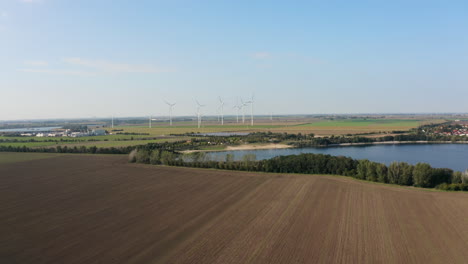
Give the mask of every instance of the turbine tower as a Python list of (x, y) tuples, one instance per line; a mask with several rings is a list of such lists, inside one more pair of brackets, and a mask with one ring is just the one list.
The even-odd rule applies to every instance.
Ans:
[(225, 103), (221, 98), (222, 97), (218, 97), (219, 101), (220, 101), (220, 105), (219, 110), (220, 108), (221, 125), (224, 125), (224, 120), (223, 111)]
[(114, 116), (112, 116), (111, 121), (111, 128), (114, 128)]
[(196, 100), (195, 100), (197, 104), (197, 108), (198, 124), (198, 128), (202, 127), (201, 126), (202, 119), (201, 116), (200, 109), (206, 105), (202, 105)]
[(253, 111), (254, 97), (252, 93), (251, 100), (247, 102), (246, 103), (246, 104), (250, 104), (251, 110), (251, 125), (252, 127), (254, 123), (253, 118)]
[(237, 98), (237, 102), (236, 105), (232, 108), (236, 108), (237, 109), (236, 116), (237, 123), (239, 123), (239, 113), (242, 108), (242, 105), (240, 105)]
[(151, 123), (152, 119), (152, 117), (150, 114), (149, 119), (149, 128), (152, 128), (152, 121)]
[(242, 98), (241, 97), (241, 101), (242, 115), (242, 122), (244, 125), (245, 121), (245, 111), (244, 107), (248, 105), (248, 102), (243, 102)]
[(169, 107), (169, 112), (170, 122), (170, 126), (172, 126), (172, 113), (173, 107), (177, 104), (175, 103), (170, 104), (172, 103), (170, 103), (165, 100), (165, 102)]

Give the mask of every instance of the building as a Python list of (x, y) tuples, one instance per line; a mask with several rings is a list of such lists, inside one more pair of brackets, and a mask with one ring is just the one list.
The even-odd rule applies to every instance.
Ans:
[(106, 131), (103, 129), (93, 129), (90, 134), (95, 136), (99, 136), (106, 135)]
[(88, 133), (78, 132), (72, 132), (70, 135), (70, 137), (80, 137), (89, 136), (89, 135)]

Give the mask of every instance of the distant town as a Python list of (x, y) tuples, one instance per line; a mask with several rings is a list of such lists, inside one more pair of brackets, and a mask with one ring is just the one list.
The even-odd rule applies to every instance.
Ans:
[(25, 137), (70, 137), (75, 138), (79, 137), (96, 136), (104, 136), (108, 134), (106, 130), (102, 129), (88, 129), (84, 131), (75, 131), (72, 129), (57, 129), (53, 131), (28, 132), (26, 133), (21, 133), (20, 136)]
[(455, 120), (455, 122), (447, 124), (443, 124), (435, 127), (430, 131), (426, 131), (437, 135), (454, 136), (468, 136), (468, 123), (464, 122), (460, 122), (459, 120)]

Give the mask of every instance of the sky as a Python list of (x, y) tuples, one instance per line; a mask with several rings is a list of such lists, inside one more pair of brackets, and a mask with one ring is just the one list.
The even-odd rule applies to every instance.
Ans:
[(235, 114), (234, 107), (241, 97), (245, 102), (254, 96), (254, 114), (418, 113), (437, 112), (468, 112), (468, 1), (375, 0), (369, 1), (268, 1), (138, 0), (0, 0), (0, 120), (167, 115), (169, 110), (164, 101), (175, 102), (174, 115), (195, 115), (197, 100), (204, 105), (204, 115), (215, 115), (219, 106), (218, 96), (225, 100), (224, 114)]

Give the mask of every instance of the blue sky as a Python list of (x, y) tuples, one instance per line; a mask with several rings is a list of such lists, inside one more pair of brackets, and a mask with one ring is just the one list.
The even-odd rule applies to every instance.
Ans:
[(466, 101), (468, 97), (468, 4), (463, 1), (201, 1), (38, 0), (1, 0), (0, 5), (0, 120), (22, 119), (160, 115), (168, 114), (163, 99), (176, 103), (174, 115), (190, 115), (195, 113), (195, 99), (206, 105), (205, 114), (216, 114), (218, 95), (226, 100), (226, 114), (235, 114), (233, 107), (238, 97), (248, 98), (255, 93), (255, 114), (379, 113), (434, 112), (468, 112)]

